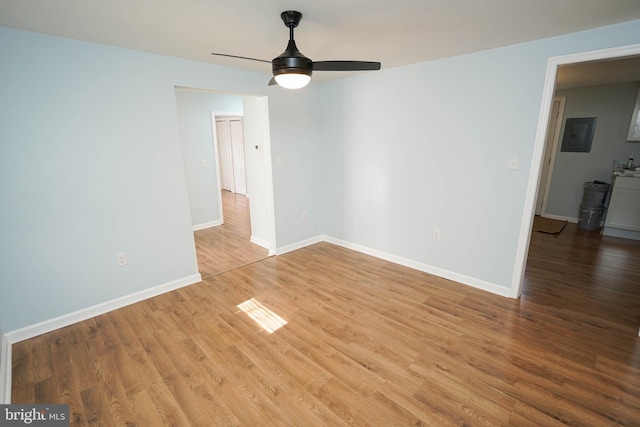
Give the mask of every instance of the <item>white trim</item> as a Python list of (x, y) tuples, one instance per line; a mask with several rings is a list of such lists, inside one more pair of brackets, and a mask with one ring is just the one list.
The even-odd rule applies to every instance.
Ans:
[(348, 242), (328, 236), (324, 236), (324, 241), (381, 259), (392, 262), (399, 265), (430, 274), (498, 295), (505, 297), (509, 297), (509, 288), (464, 275), (412, 260), (356, 244)]
[(265, 183), (265, 198), (267, 214), (266, 222), (268, 225), (268, 240), (269, 254), (276, 254), (277, 252), (275, 208), (275, 201), (273, 181), (272, 158), (272, 154), (271, 149), (269, 120), (266, 120), (265, 128), (266, 136), (265, 138), (266, 142), (262, 144), (264, 172), (266, 180)]
[(326, 236), (319, 235), (286, 246), (276, 249), (276, 255), (280, 255), (308, 246), (324, 241), (328, 241)]
[(640, 231), (624, 229), (612, 227), (605, 226), (602, 231), (602, 235), (607, 236), (627, 239), (640, 240)]
[(0, 404), (9, 404), (11, 399), (12, 361), (12, 349), (6, 334), (2, 335), (2, 342), (0, 352)]
[(212, 110), (211, 115), (211, 123), (212, 139), (214, 159), (214, 164), (216, 168), (216, 186), (215, 190), (217, 195), (218, 210), (218, 214), (221, 223), (224, 223), (224, 217), (222, 197), (221, 190), (221, 178), (219, 144), (217, 136), (216, 119), (216, 112)]
[(319, 242), (326, 242), (394, 263), (406, 267), (460, 283), (475, 288), (489, 292), (504, 297), (510, 297), (509, 289), (505, 287), (478, 279), (453, 272), (398, 256), (357, 244), (329, 236), (323, 235), (319, 235), (281, 248), (277, 249), (277, 255), (281, 255)]
[(195, 274), (183, 278), (140, 291), (118, 298), (70, 313), (9, 332), (5, 334), (10, 344), (12, 344), (44, 334), (97, 316), (156, 296), (202, 281), (201, 274)]
[(268, 250), (268, 255), (270, 256), (275, 255), (275, 252), (269, 247), (271, 246), (269, 242), (253, 235), (250, 238), (250, 242), (257, 245), (262, 247)]
[(223, 220), (215, 220), (217, 221), (213, 221), (205, 223), (194, 225), (193, 226), (193, 231), (196, 231), (204, 229), (222, 225), (224, 223)]
[(549, 58), (547, 68), (540, 109), (529, 176), (515, 257), (513, 272), (509, 295), (514, 298), (518, 298), (522, 290), (531, 234), (531, 229), (535, 212), (535, 203), (536, 199), (547, 130), (554, 92), (557, 70), (560, 65), (624, 57), (640, 54), (640, 44), (572, 54)]
[[(238, 117), (243, 118), (244, 116), (244, 112), (234, 112), (216, 111), (212, 110), (211, 112), (214, 117)], [(218, 95), (222, 95), (224, 96), (225, 94), (220, 92), (213, 91), (211, 92)], [(232, 94), (231, 96), (241, 98), (244, 96), (242, 95), (236, 94)], [(196, 92), (201, 92), (207, 90), (196, 90)]]
[[(550, 154), (550, 162), (547, 169), (547, 174), (545, 182), (545, 187), (542, 199), (541, 208), (540, 210), (541, 216), (545, 216), (554, 168), (557, 155), (557, 149), (560, 137), (560, 134), (564, 117), (564, 111), (566, 103), (566, 96), (554, 96), (552, 103), (559, 102), (558, 115), (555, 119), (556, 123), (553, 139), (551, 146), (552, 147), (545, 147), (545, 150), (549, 148), (553, 151)], [(542, 163), (541, 165), (541, 173), (542, 171)], [(543, 151), (543, 157), (544, 155), (544, 149)]]

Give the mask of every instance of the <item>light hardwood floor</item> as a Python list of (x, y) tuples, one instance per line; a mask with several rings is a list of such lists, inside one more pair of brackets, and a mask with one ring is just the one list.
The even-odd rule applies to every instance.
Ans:
[[(570, 223), (559, 236), (533, 233), (524, 292), (519, 300), (507, 299), (325, 243), (256, 262), (213, 276), (203, 282), (13, 345), (13, 402), (70, 403), (73, 425), (162, 426), (266, 425), (289, 426), (384, 426), (566, 425), (583, 426), (640, 425), (640, 340), (637, 335), (640, 318), (640, 243), (581, 231)], [(289, 323), (270, 335), (236, 306), (254, 298)]]
[(224, 225), (213, 227), (194, 232), (199, 271), (204, 280), (210, 276), (268, 257), (268, 250), (250, 242), (251, 235), (249, 201), (245, 196), (222, 190), (222, 200), (224, 216)]

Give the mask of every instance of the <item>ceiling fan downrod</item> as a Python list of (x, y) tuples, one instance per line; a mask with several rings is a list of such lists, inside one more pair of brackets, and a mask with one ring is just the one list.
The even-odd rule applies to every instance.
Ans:
[(298, 25), (302, 17), (301, 13), (297, 11), (285, 11), (281, 13), (281, 17), (285, 25), (289, 28), (290, 36), (286, 50), (280, 55), (272, 60), (272, 65), (273, 75), (276, 76), (282, 74), (303, 74), (308, 76), (312, 76), (313, 62), (299, 51), (294, 40), (294, 30)]

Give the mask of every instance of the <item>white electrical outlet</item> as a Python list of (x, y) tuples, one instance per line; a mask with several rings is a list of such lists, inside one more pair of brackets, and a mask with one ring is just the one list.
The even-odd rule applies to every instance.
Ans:
[(119, 252), (121, 253), (116, 253), (116, 257), (117, 265), (118, 267), (122, 267), (128, 265), (127, 257), (125, 252)]
[(433, 231), (432, 238), (433, 240), (438, 241), (440, 240), (440, 229), (436, 228)]
[(303, 211), (302, 214), (302, 218), (305, 222), (306, 221), (309, 219), (309, 215), (307, 211)]

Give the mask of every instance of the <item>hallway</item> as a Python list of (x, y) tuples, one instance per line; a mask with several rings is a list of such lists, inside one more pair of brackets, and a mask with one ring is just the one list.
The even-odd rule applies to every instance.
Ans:
[(266, 258), (269, 250), (250, 242), (251, 233), (250, 220), (250, 208), (249, 199), (242, 195), (222, 190), (222, 196), (224, 219), (224, 225), (212, 227), (194, 232), (199, 271), (203, 280), (214, 275)]

